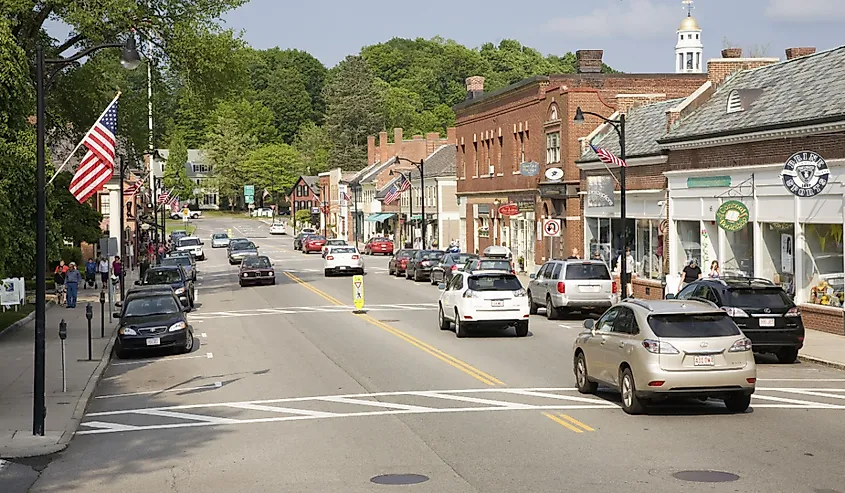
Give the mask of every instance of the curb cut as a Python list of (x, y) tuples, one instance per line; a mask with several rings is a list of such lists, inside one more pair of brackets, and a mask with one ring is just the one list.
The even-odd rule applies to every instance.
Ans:
[(798, 359), (803, 362), (813, 363), (841, 370), (845, 370), (845, 363), (841, 362), (837, 362), (811, 356), (803, 355), (799, 354)]

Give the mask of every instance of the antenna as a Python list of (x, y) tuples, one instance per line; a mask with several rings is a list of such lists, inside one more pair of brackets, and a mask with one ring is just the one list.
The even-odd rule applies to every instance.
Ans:
[(682, 4), (684, 4), (683, 8), (687, 10), (688, 12), (688, 17), (691, 17), (691, 10), (695, 8), (693, 4), (695, 0), (682, 0)]

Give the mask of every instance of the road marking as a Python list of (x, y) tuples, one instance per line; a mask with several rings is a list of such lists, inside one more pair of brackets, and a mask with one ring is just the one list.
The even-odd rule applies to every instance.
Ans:
[[(811, 390), (799, 389), (782, 390), (785, 392), (795, 393), (798, 394), (811, 396), (838, 399), (845, 399), (845, 395), (841, 395), (833, 394)], [(845, 389), (838, 389), (841, 391), (845, 392)]]
[(583, 433), (583, 430), (580, 429), (558, 417), (552, 414), (545, 412), (541, 413), (549, 419), (572, 431), (576, 433)]
[(559, 414), (558, 416), (569, 422), (574, 425), (586, 431), (594, 433), (595, 429), (584, 423), (568, 415), (564, 414)]
[(757, 381), (760, 382), (764, 381), (781, 382), (845, 382), (845, 378), (820, 378), (816, 379), (812, 378), (807, 379), (799, 378), (758, 378)]
[(563, 400), (579, 402), (593, 403), (597, 400), (594, 398), (588, 398), (576, 396), (568, 396), (553, 394), (531, 391), (515, 389), (505, 389), (502, 391), (513, 394), (537, 397)]
[[(456, 358), (433, 347), (414, 337), (370, 316), (365, 314), (356, 314), (354, 315), (396, 336), (414, 346), (434, 356), (444, 362), (482, 382), (488, 385), (504, 385), (504, 382)], [(310, 285), (296, 276), (287, 272), (284, 274), (300, 285), (317, 295), (337, 305), (344, 306), (345, 304), (324, 292)]]
[(215, 424), (230, 424), (237, 423), (239, 420), (229, 418), (225, 418), (210, 416), (159, 410), (140, 410), (136, 412), (139, 414), (162, 417), (180, 419), (190, 420), (204, 422)]
[(90, 427), (99, 429), (105, 432), (135, 431), (143, 428), (137, 426), (114, 423), (110, 423), (97, 421), (93, 421), (89, 422), (86, 422), (85, 425)]
[(797, 404), (811, 406), (820, 406), (834, 408), (842, 407), (844, 406), (839, 406), (820, 403), (809, 401), (777, 397), (762, 395), (754, 394), (752, 398), (792, 404)]
[(423, 392), (419, 393), (428, 397), (466, 402), (478, 404), (482, 404), (490, 406), (514, 409), (532, 409), (532, 406), (524, 404), (504, 401), (485, 399), (464, 396), (445, 394), (439, 394), (436, 392)]
[(168, 389), (149, 391), (143, 391), (127, 393), (96, 396), (95, 399), (100, 399), (146, 395), (152, 395), (171, 392), (185, 392), (218, 388), (222, 387), (222, 382), (215, 382), (212, 384), (193, 387)]
[[(285, 314), (341, 313), (346, 311), (351, 312), (355, 310), (354, 306), (346, 305), (329, 305), (331, 306), (309, 307), (288, 307), (255, 309), (220, 312), (206, 312), (192, 316), (191, 321), (199, 321), (228, 318), (241, 317), (263, 316)], [(417, 303), (419, 304), (397, 305), (370, 305), (366, 307), (366, 311), (431, 311), (437, 308), (437, 305), (432, 303)]]
[(116, 366), (131, 365), (144, 364), (156, 362), (160, 362), (181, 360), (201, 358), (206, 358), (210, 359), (214, 357), (212, 353), (207, 353), (204, 355), (184, 356), (155, 359), (151, 358), (145, 359), (141, 359), (132, 361), (114, 362), (110, 365)]
[(420, 412), (435, 409), (429, 407), (380, 402), (378, 401), (371, 401), (341, 397), (322, 397), (317, 400), (329, 402), (333, 402), (350, 404), (386, 408), (390, 409), (411, 410)]
[(207, 333), (201, 333), (200, 336), (202, 338), (207, 338)]
[(238, 403), (234, 404), (227, 404), (228, 407), (250, 410), (278, 413), (284, 413), (309, 416), (318, 417), (330, 417), (339, 416), (339, 414), (335, 413), (319, 411), (314, 411), (265, 405), (244, 403)]

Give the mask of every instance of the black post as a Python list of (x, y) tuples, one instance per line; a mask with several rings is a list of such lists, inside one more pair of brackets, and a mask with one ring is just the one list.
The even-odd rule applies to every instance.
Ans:
[(424, 160), (420, 159), (419, 167), (421, 182), (421, 189), (422, 193), (421, 198), (421, 209), (422, 231), (422, 248), (425, 249), (427, 248), (427, 238), (426, 234), (427, 224), (425, 210), (425, 195), (424, 166)]
[(328, 206), (327, 201), (324, 200), (322, 203), (322, 208), (324, 227), (324, 237), (328, 238), (327, 230), (328, 222)]
[(126, 254), (127, 244), (125, 234), (125, 213), (124, 190), (125, 169), (122, 156), (117, 156), (117, 162), (119, 166), (119, 184), (120, 192), (119, 225), (120, 229), (119, 240), (119, 246), (118, 251), (121, 258), (121, 270), (119, 278), (120, 286), (120, 296), (122, 301), (125, 297), (124, 278), (127, 265), (128, 255)]
[(36, 120), (37, 135), (36, 148), (37, 158), (36, 191), (36, 260), (35, 264), (36, 276), (34, 372), (33, 417), (33, 435), (45, 436), (45, 384), (46, 370), (45, 366), (46, 338), (46, 272), (47, 268), (46, 255), (46, 197), (45, 152), (46, 118), (44, 76), (44, 55), (42, 46), (39, 42), (36, 48), (36, 87), (37, 97)]
[(88, 333), (88, 360), (92, 362), (92, 326), (93, 310), (92, 306), (89, 301), (86, 305), (86, 314)]
[(105, 293), (104, 289), (101, 289), (100, 297), (101, 311), (101, 338), (104, 338), (105, 334), (105, 309), (104, 311), (105, 303)]
[[(621, 252), (620, 281), (622, 285), (622, 290), (624, 294), (623, 299), (630, 297), (627, 284), (627, 257), (625, 249), (627, 245), (626, 228), (626, 172), (627, 166), (622, 166), (620, 172), (620, 215), (622, 224), (621, 229), (621, 241), (622, 245)], [(626, 159), (626, 147), (625, 130), (626, 122), (624, 112), (619, 117), (619, 125), (620, 159), (624, 162)]]
[(291, 196), (291, 219), (293, 227), (292, 233), (295, 237), (296, 233), (296, 202), (296, 191), (294, 191)]
[[(166, 232), (166, 226), (167, 210), (166, 203), (161, 205), (161, 223), (162, 241), (165, 242), (167, 237)], [(158, 178), (159, 183), (159, 187), (163, 188), (162, 186), (163, 182), (163, 178)], [(159, 202), (156, 201), (157, 207)]]

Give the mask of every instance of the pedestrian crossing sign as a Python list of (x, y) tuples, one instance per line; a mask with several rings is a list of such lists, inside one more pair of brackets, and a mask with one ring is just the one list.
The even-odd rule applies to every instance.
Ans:
[(363, 311), (364, 303), (364, 298), (363, 275), (356, 275), (352, 277), (353, 283), (353, 300), (356, 312)]

